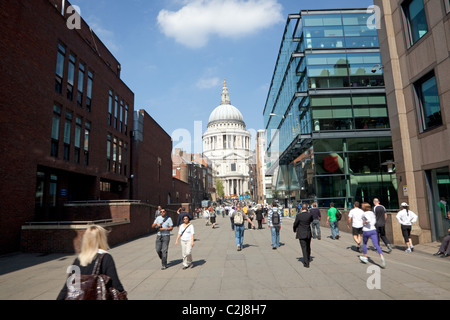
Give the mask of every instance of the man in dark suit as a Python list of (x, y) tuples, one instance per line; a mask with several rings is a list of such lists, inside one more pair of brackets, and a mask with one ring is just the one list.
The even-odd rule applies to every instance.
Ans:
[(296, 239), (299, 239), (302, 250), (303, 256), (303, 261), (304, 267), (309, 268), (310, 259), (311, 253), (311, 237), (312, 239), (311, 225), (313, 218), (312, 214), (308, 210), (308, 206), (304, 203), (301, 208), (301, 212), (297, 215), (295, 221), (293, 225), (293, 231), (296, 232)]

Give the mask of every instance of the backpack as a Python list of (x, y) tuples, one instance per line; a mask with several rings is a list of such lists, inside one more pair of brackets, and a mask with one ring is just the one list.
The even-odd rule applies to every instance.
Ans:
[(235, 216), (234, 214), (234, 218), (233, 220), (234, 224), (239, 225), (243, 224), (243, 213), (239, 211), (236, 211)]
[(336, 212), (336, 217), (337, 221), (340, 221), (342, 218), (342, 214), (338, 208)]
[(279, 210), (274, 210), (272, 216), (272, 225), (279, 225), (280, 223), (280, 215), (278, 211)]

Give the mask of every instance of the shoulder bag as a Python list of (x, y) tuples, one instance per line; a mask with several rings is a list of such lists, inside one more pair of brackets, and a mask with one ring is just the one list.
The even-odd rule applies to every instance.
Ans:
[(93, 273), (89, 275), (80, 275), (79, 284), (79, 289), (75, 286), (68, 286), (66, 300), (127, 300), (127, 292), (123, 291), (121, 292), (112, 287), (110, 277), (100, 273), (100, 267), (104, 254), (98, 254), (94, 267)]

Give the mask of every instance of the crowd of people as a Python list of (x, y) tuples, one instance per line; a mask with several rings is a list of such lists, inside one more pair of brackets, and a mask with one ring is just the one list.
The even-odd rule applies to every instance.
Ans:
[[(232, 229), (235, 235), (236, 250), (241, 251), (244, 247), (244, 241), (245, 222), (249, 229), (256, 230), (256, 225), (252, 222), (256, 220), (258, 224), (258, 230), (263, 229), (264, 219), (270, 232), (273, 250), (280, 248), (280, 236), (284, 214), (278, 203), (274, 202), (271, 206), (258, 204), (254, 206), (238, 202), (233, 205), (228, 205), (199, 209), (194, 212), (197, 218), (203, 217), (206, 221), (206, 226), (216, 227), (216, 216), (229, 217)], [(362, 263), (368, 263), (368, 244), (369, 238), (381, 258), (380, 267), (386, 268), (386, 260), (380, 245), (382, 240), (387, 249), (387, 253), (391, 252), (393, 248), (387, 237), (385, 228), (387, 217), (386, 209), (376, 197), (373, 201), (373, 207), (367, 202), (360, 204), (357, 200), (348, 214), (347, 227), (351, 230), (353, 239), (357, 246), (357, 251), (363, 254), (358, 257)], [(156, 211), (152, 227), (157, 230), (155, 245), (156, 252), (161, 260), (161, 269), (165, 270), (168, 266), (167, 261), (171, 231), (177, 226), (177, 237), (175, 241), (176, 247), (180, 242), (183, 270), (193, 267), (192, 250), (194, 246), (195, 229), (191, 221), (195, 217), (183, 208), (177, 210), (177, 220), (176, 225), (160, 205)], [(107, 231), (98, 225), (87, 228), (82, 240), (81, 252), (73, 263), (83, 275), (91, 274), (98, 259), (102, 254), (106, 259), (101, 260), (100, 271), (111, 279), (112, 285), (120, 292), (126, 293), (118, 277), (113, 258), (108, 252)], [(308, 269), (312, 260), (311, 253), (311, 239), (321, 240), (321, 232), (320, 223), (322, 216), (316, 202), (310, 205), (302, 204), (297, 207), (297, 214), (293, 223), (293, 231), (300, 244), (303, 257), (303, 266)], [(412, 225), (418, 220), (417, 214), (411, 211), (408, 204), (403, 202), (400, 210), (395, 216), (400, 225), (406, 248), (405, 252), (410, 253), (414, 248), (411, 238)], [(339, 222), (342, 218), (342, 213), (331, 203), (326, 215), (326, 224), (330, 227), (332, 240), (339, 240)], [(433, 255), (447, 258), (450, 254), (450, 229), (448, 229), (449, 234), (444, 238), (438, 252)], [(72, 293), (69, 277), (57, 299), (67, 299)]]

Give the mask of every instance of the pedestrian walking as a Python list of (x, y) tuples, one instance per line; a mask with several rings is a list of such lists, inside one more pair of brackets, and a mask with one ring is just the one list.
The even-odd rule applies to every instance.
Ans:
[(352, 229), (352, 234), (353, 238), (357, 245), (357, 248), (358, 252), (362, 252), (361, 241), (362, 243), (363, 225), (363, 221), (362, 219), (364, 212), (360, 207), (360, 203), (357, 201), (355, 201), (353, 207), (354, 208), (350, 210), (348, 217), (348, 222), (347, 227)]
[(361, 262), (366, 263), (368, 262), (367, 251), (367, 244), (370, 237), (372, 242), (380, 256), (381, 260), (380, 266), (385, 269), (386, 263), (382, 251), (379, 245), (377, 231), (375, 226), (376, 220), (375, 213), (371, 209), (371, 205), (366, 202), (361, 205), (361, 208), (364, 212), (362, 216), (363, 226), (363, 256), (360, 257)]
[(234, 229), (235, 233), (235, 240), (238, 252), (239, 251), (241, 251), (243, 247), (243, 243), (245, 227), (244, 221), (248, 221), (254, 228), (254, 224), (242, 210), (239, 204), (238, 206), (237, 204), (236, 208), (231, 215), (231, 217), (233, 220)]
[[(109, 248), (107, 238), (107, 232), (102, 226), (94, 225), (87, 228), (82, 238), (81, 251), (77, 258), (73, 262), (72, 266), (77, 268), (80, 272), (80, 275), (91, 275), (93, 272), (97, 261), (102, 255), (102, 258), (99, 273), (110, 277), (112, 287), (118, 290), (122, 295), (126, 296), (126, 293), (118, 276), (114, 261), (111, 255), (107, 251)], [(69, 277), (65, 283), (57, 298), (59, 300), (71, 299), (70, 292), (68, 285), (69, 280), (72, 275), (71, 273)]]
[(218, 215), (218, 211), (217, 211), (213, 209), (212, 211), (211, 209), (210, 216), (210, 221), (212, 225), (213, 230), (215, 228), (217, 213)]
[(158, 230), (156, 239), (155, 248), (158, 255), (161, 260), (161, 270), (165, 270), (167, 267), (168, 250), (170, 241), (170, 233), (173, 229), (173, 222), (171, 218), (167, 214), (165, 209), (161, 209), (160, 212), (161, 214), (157, 217), (152, 225), (152, 228), (156, 228)]
[(329, 225), (331, 230), (331, 237), (334, 241), (335, 240), (339, 239), (339, 232), (337, 214), (338, 209), (337, 211), (333, 202), (330, 202), (330, 207), (327, 213), (327, 225)]
[(440, 255), (443, 258), (450, 256), (450, 229), (448, 229), (448, 235), (444, 237), (444, 238), (441, 243), (441, 245), (439, 249), (440, 250), (433, 255), (438, 256)]
[(194, 245), (194, 236), (195, 232), (194, 227), (190, 222), (190, 218), (188, 214), (183, 217), (183, 224), (180, 226), (175, 244), (176, 246), (180, 240), (181, 244), (183, 263), (182, 261), (183, 266), (183, 270), (188, 269), (186, 268), (192, 267), (192, 249)]
[(311, 223), (313, 222), (313, 218), (312, 214), (308, 210), (307, 204), (302, 204), (301, 212), (297, 215), (293, 225), (293, 230), (296, 234), (296, 239), (299, 239), (300, 245), (302, 250), (303, 258), (303, 264), (305, 268), (309, 268), (311, 259), (311, 237), (312, 239)]
[[(247, 215), (251, 221), (252, 223), (255, 217), (255, 212), (251, 205), (250, 204), (247, 210)], [(248, 225), (248, 229), (251, 229), (251, 224), (249, 221)], [(253, 229), (255, 228), (253, 224)]]
[(261, 204), (258, 204), (257, 206), (257, 210), (255, 211), (256, 217), (256, 219), (258, 223), (258, 229), (263, 229), (262, 222), (264, 218), (263, 215), (263, 210)]
[(228, 211), (228, 215), (230, 219), (231, 227), (232, 231), (236, 230), (234, 228), (234, 223), (233, 214), (235, 210), (235, 207), (233, 206), (231, 206)]
[(392, 247), (389, 241), (386, 236), (385, 226), (387, 218), (387, 213), (386, 209), (382, 204), (381, 206), (379, 199), (374, 197), (373, 201), (374, 207), (374, 211), (376, 218), (376, 225), (377, 231), (379, 238), (383, 241), (386, 246), (388, 250), (388, 253), (392, 252)]
[(159, 216), (160, 214), (161, 216), (161, 209), (162, 209), (160, 205), (156, 208), (158, 209), (155, 211), (155, 218)]
[(404, 252), (410, 253), (413, 251), (414, 247), (411, 240), (410, 235), (413, 222), (414, 223), (417, 221), (418, 217), (413, 211), (409, 210), (409, 205), (405, 202), (401, 203), (402, 210), (397, 213), (396, 217), (398, 221), (401, 225), (402, 234), (407, 248)]
[(194, 218), (187, 212), (186, 212), (184, 207), (180, 207), (177, 211), (178, 216), (177, 221), (177, 226), (179, 227), (183, 222), (184, 216), (189, 216), (189, 220), (191, 220)]
[[(312, 227), (312, 237), (313, 239), (318, 238), (316, 239), (321, 240), (321, 231), (320, 227), (321, 213), (319, 209), (317, 208), (317, 204), (318, 203), (314, 202), (310, 211), (313, 217), (313, 221), (311, 225)], [(301, 213), (301, 209), (300, 207), (300, 211)], [(317, 235), (316, 233), (317, 230)]]
[(272, 202), (272, 207), (269, 211), (268, 214), (268, 228), (271, 230), (272, 247), (274, 250), (280, 247), (280, 233), (282, 226), (282, 215), (278, 207), (276, 202)]

